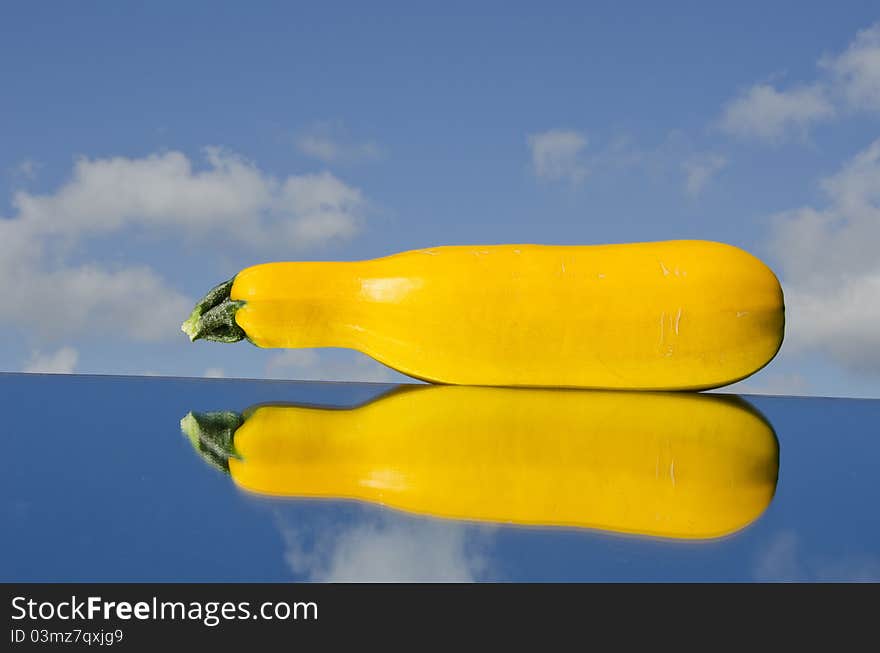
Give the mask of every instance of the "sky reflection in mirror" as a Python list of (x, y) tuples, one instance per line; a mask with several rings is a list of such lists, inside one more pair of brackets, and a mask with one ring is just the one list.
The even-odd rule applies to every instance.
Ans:
[[(703, 394), (625, 393), (211, 379), (0, 374), (7, 467), (2, 479), (2, 579), (8, 581), (521, 581), (880, 580), (880, 525), (877, 520), (880, 401)], [(211, 422), (221, 410), (232, 423)]]

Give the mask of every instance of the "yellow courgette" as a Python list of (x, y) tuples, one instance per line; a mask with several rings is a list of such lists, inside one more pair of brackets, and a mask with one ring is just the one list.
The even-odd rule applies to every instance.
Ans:
[(706, 241), (671, 241), (617, 245), (577, 246), (504, 245), (443, 247), (406, 252), (378, 259), (352, 262), (294, 262), (261, 264), (241, 271), (231, 280), (214, 288), (197, 306), (182, 328), (190, 337), (231, 342), (245, 338), (259, 347), (340, 347), (357, 349), (413, 377), (451, 384), (519, 386), (557, 386), (620, 389), (704, 389), (728, 384), (750, 375), (768, 363), (780, 348), (784, 329), (783, 293), (775, 274), (757, 258), (737, 247)]
[(237, 486), (256, 493), (287, 497), (326, 497), (364, 500), (415, 513), (447, 518), (531, 525), (583, 527), (672, 538), (715, 538), (739, 530), (757, 518), (770, 503), (776, 489), (779, 449), (773, 429), (759, 413), (739, 398), (685, 393), (641, 393), (447, 386), (423, 386), (396, 391), (352, 410), (290, 405), (260, 405), (243, 412), (189, 413), (180, 424), (204, 459), (228, 472)]

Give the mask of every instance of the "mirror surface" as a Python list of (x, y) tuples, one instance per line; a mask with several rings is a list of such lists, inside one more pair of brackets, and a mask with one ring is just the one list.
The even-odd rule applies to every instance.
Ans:
[[(0, 385), (6, 467), (2, 479), (2, 581), (529, 581), (880, 580), (880, 523), (877, 519), (880, 401), (701, 394), (621, 393), (214, 379), (1, 374)], [(221, 410), (232, 422), (210, 422)]]

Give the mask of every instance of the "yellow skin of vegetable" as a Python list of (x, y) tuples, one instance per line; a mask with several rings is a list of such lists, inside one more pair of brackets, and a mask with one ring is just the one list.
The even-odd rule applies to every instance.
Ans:
[(576, 246), (511, 245), (442, 247), (406, 252), (378, 259), (352, 262), (298, 262), (270, 263), (247, 268), (236, 275), (229, 297), (246, 302), (234, 316), (250, 341), (263, 348), (343, 347), (356, 349), (405, 374), (434, 382), (475, 385), (546, 386), (652, 390), (705, 389), (729, 384), (756, 372), (773, 358), (782, 343), (784, 327), (783, 293), (775, 274), (755, 256), (733, 246), (705, 241), (670, 241), (616, 245)]
[(286, 405), (256, 407), (245, 412), (245, 420), (233, 436), (238, 457), (227, 460), (234, 483), (249, 491), (276, 496), (360, 499), (419, 514), (458, 519), (530, 525), (582, 527), (670, 538), (702, 539), (719, 537), (739, 530), (760, 516), (774, 496), (778, 470), (778, 442), (768, 422), (738, 398), (679, 393), (634, 393), (448, 386), (430, 386), (394, 392), (361, 407), (344, 410)]

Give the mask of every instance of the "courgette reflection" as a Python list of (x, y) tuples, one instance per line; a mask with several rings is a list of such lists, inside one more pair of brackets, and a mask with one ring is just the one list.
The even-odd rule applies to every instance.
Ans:
[(424, 386), (399, 389), (358, 407), (343, 409), (290, 404), (256, 405), (243, 412), (188, 413), (180, 426), (204, 460), (228, 473), (236, 485), (250, 492), (281, 497), (314, 497), (362, 500), (414, 513), (444, 518), (527, 525), (575, 527), (670, 538), (703, 539), (720, 537), (740, 530), (763, 514), (775, 493), (780, 451), (773, 428), (761, 414), (738, 397), (679, 393), (643, 393), (450, 386)]

